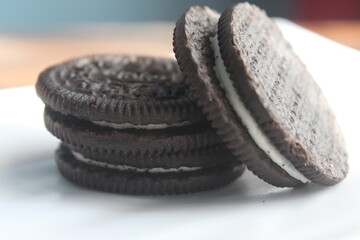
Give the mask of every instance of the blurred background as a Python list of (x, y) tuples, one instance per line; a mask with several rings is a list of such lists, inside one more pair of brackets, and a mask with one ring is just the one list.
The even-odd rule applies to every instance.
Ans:
[[(64, 0), (60, 1), (56, 0), (1, 0), (0, 5), (0, 30), (6, 32), (18, 32), (41, 31), (56, 27), (70, 25), (74, 23), (95, 22), (128, 22), (151, 21), (176, 21), (179, 16), (189, 7), (193, 5), (207, 5), (221, 12), (227, 7), (239, 1), (233, 0), (192, 0), (171, 1), (167, 0), (69, 0)], [(254, 0), (250, 2), (255, 4), (266, 10), (268, 15), (288, 18), (294, 20), (352, 19), (360, 19), (360, 0), (315, 0)]]
[[(239, 1), (229, 0), (203, 0), (199, 1), (181, 0), (72, 0), (0, 0), (0, 88), (20, 86), (34, 84), (38, 72), (48, 65), (70, 58), (86, 54), (103, 53), (132, 53), (150, 55), (170, 56), (172, 48), (171, 41), (174, 23), (187, 8), (193, 5), (207, 5), (221, 12), (226, 8)], [(309, 29), (334, 40), (354, 48), (360, 49), (360, 0), (254, 0), (250, 2), (255, 4), (266, 10), (269, 16), (287, 18)]]

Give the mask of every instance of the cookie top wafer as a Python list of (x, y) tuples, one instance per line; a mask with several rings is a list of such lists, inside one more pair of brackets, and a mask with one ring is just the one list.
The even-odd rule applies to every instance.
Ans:
[(119, 55), (94, 55), (73, 60), (49, 68), (40, 74), (36, 87), (37, 92), (44, 102), (54, 110), (66, 115), (72, 115), (87, 120), (94, 121), (101, 125), (106, 125), (114, 123), (112, 127), (119, 128), (142, 127), (147, 124), (149, 128), (163, 128), (157, 123), (174, 126), (201, 121), (203, 117), (192, 98), (191, 93), (186, 88), (181, 74), (178, 69), (176, 62), (170, 59)]
[(178, 21), (174, 34), (174, 49), (180, 68), (199, 103), (228, 146), (238, 158), (246, 163), (249, 169), (261, 178), (274, 185), (292, 187), (311, 181), (324, 185), (334, 185), (346, 176), (348, 169), (346, 151), (341, 134), (336, 124), (335, 119), (319, 88), (281, 33), (277, 26), (258, 7), (245, 3), (240, 3), (226, 10), (221, 16), (208, 8), (192, 7)]

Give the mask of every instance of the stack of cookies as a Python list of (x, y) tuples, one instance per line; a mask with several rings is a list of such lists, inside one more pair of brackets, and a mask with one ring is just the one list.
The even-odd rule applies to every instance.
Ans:
[(37, 92), (45, 103), (45, 124), (48, 130), (63, 142), (56, 153), (56, 159), (59, 170), (68, 179), (81, 185), (100, 190), (133, 194), (176, 194), (207, 190), (225, 185), (240, 176), (244, 169), (235, 159), (204, 117), (186, 86), (174, 60), (157, 58), (114, 55), (96, 55), (82, 58), (67, 62), (48, 69), (41, 74), (36, 86)]
[(178, 194), (212, 189), (229, 183), (241, 175), (244, 169), (243, 165), (264, 181), (278, 187), (296, 187), (311, 182), (327, 186), (337, 184), (346, 177), (348, 170), (347, 154), (343, 139), (335, 118), (320, 89), (273, 21), (261, 9), (247, 3), (238, 3), (221, 14), (207, 7), (192, 7), (178, 20), (174, 32), (174, 51), (177, 60), (146, 57), (111, 55), (90, 56), (66, 62), (50, 68), (41, 73), (36, 86), (37, 92), (45, 103), (45, 123), (48, 130), (63, 142), (56, 153), (56, 159), (60, 172), (68, 179), (81, 185), (100, 190), (136, 194)]

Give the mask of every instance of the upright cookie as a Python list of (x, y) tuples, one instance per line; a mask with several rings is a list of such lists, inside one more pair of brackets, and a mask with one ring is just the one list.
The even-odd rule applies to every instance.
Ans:
[(333, 185), (344, 179), (348, 171), (347, 156), (342, 136), (336, 124), (334, 116), (319, 88), (278, 28), (260, 9), (247, 3), (239, 3), (226, 10), (220, 17), (218, 13), (206, 7), (192, 7), (178, 20), (174, 33), (174, 52), (187, 83), (212, 124), (239, 160), (244, 161), (248, 168), (265, 181), (279, 187), (295, 187), (310, 181), (324, 185)]

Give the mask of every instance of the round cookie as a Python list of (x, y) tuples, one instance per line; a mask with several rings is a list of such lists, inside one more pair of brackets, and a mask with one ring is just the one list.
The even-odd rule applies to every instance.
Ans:
[(99, 126), (90, 122), (71, 116), (65, 116), (46, 107), (44, 115), (45, 123), (46, 128), (56, 137), (58, 138), (74, 151), (79, 152), (86, 157), (100, 160), (105, 163), (114, 164), (120, 164), (134, 167), (151, 168), (157, 167), (166, 168), (186, 167), (211, 166), (218, 165), (234, 158), (228, 149), (227, 150), (208, 122), (203, 122), (187, 126), (155, 130), (149, 130), (127, 129), (120, 130), (109, 127)]
[(56, 154), (56, 159), (59, 170), (64, 177), (80, 185), (104, 191), (135, 194), (176, 194), (207, 190), (221, 186), (234, 180), (241, 175), (244, 169), (222, 142), (198, 108), (190, 92), (186, 87), (175, 61), (168, 59), (113, 55), (96, 55), (66, 62), (50, 68), (42, 72), (36, 85), (38, 94), (46, 104), (44, 115), (45, 125), (49, 131), (63, 142)]
[(333, 185), (345, 178), (348, 171), (347, 154), (342, 137), (333, 115), (320, 90), (276, 25), (258, 8), (247, 3), (239, 3), (228, 9), (221, 15), (206, 7), (192, 7), (178, 20), (174, 33), (174, 52), (187, 83), (209, 119), (237, 158), (245, 163), (250, 170), (267, 182), (280, 187), (295, 187), (311, 181), (323, 185)]
[(209, 190), (223, 186), (237, 179), (244, 172), (244, 167), (234, 162), (219, 166), (208, 168), (198, 168), (176, 169), (165, 170), (156, 168), (152, 169), (126, 168), (114, 165), (99, 166), (92, 163), (83, 158), (80, 161), (79, 156), (76, 156), (66, 147), (62, 144), (56, 152), (56, 162), (61, 173), (65, 178), (73, 182), (82, 186), (102, 191), (131, 194), (149, 195), (182, 194)]
[(120, 55), (93, 55), (65, 62), (49, 68), (41, 73), (36, 84), (36, 92), (44, 102), (54, 110), (65, 115), (72, 115), (102, 125), (122, 129), (130, 128), (151, 129), (191, 124), (203, 120), (203, 116), (196, 105), (190, 93), (186, 88), (181, 74), (178, 69), (176, 62), (171, 59)]

